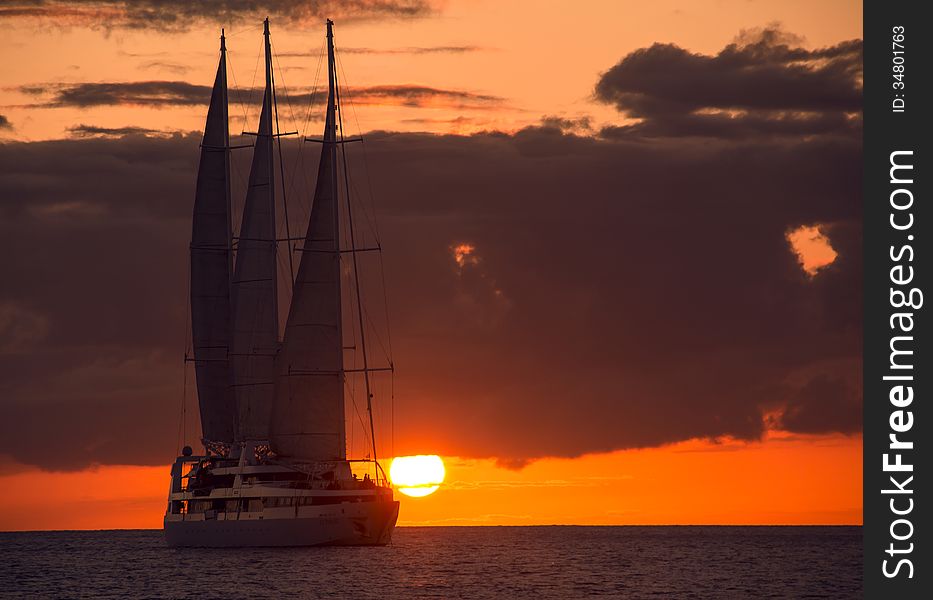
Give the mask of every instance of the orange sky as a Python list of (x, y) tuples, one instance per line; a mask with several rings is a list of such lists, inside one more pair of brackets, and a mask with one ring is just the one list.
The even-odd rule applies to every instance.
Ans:
[[(594, 125), (620, 122), (618, 113), (610, 106), (594, 102), (590, 96), (598, 76), (631, 51), (659, 42), (675, 43), (694, 52), (715, 53), (744, 30), (780, 22), (783, 29), (803, 38), (806, 47), (820, 47), (861, 36), (861, 3), (849, 0), (827, 0), (822, 2), (729, 0), (629, 2), (603, 0), (586, 3), (585, 11), (576, 1), (548, 2), (546, 11), (534, 1), (446, 0), (434, 15), (417, 19), (381, 21), (337, 21), (337, 49), (374, 49), (378, 53), (344, 53), (340, 58), (347, 86), (413, 84), (493, 96), (493, 102), (440, 102), (428, 109), (395, 105), (367, 106), (358, 113), (361, 130), (472, 132), (483, 128), (512, 131), (537, 122), (545, 115), (592, 118)], [(210, 86), (216, 67), (219, 28), (201, 24), (184, 33), (170, 34), (149, 30), (105, 30), (74, 26), (64, 28), (20, 20), (0, 40), (0, 56), (21, 57), (28, 53), (29, 59), (0, 61), (0, 110), (13, 124), (15, 131), (0, 131), (0, 135), (27, 141), (60, 137), (77, 122), (106, 127), (140, 126), (169, 130), (202, 130), (204, 107), (151, 108), (103, 106), (87, 108), (35, 108), (44, 98), (21, 93), (17, 87), (49, 83), (181, 80)], [(322, 23), (309, 23), (303, 28), (278, 26), (273, 17), (272, 33), (279, 64), (278, 82), (285, 91), (312, 86), (323, 39)], [(227, 28), (232, 88), (248, 88), (256, 82), (256, 61), (261, 49), (261, 16), (252, 24), (235, 24)], [(242, 125), (243, 114), (254, 128), (258, 108), (231, 107), (232, 132)], [(467, 51), (412, 54), (397, 50), (459, 46)], [(283, 108), (284, 127), (292, 127), (291, 108)], [(302, 123), (304, 111), (294, 106), (295, 122)], [(286, 56), (310, 52), (311, 56)]]
[[(517, 130), (550, 115), (591, 118), (595, 125), (621, 122), (615, 109), (589, 98), (597, 77), (629, 52), (657, 41), (672, 42), (696, 52), (716, 53), (743, 29), (778, 22), (812, 48), (862, 36), (861, 3), (852, 1), (764, 1), (730, 0), (630, 2), (550, 2), (546, 11), (533, 1), (448, 0), (435, 15), (418, 20), (337, 23), (338, 47), (386, 50), (447, 46), (468, 51), (415, 54), (403, 52), (347, 53), (341, 58), (350, 87), (405, 83), (467, 92), (494, 99), (417, 108), (393, 104), (357, 106), (358, 128), (467, 133), (483, 129)], [(403, 498), (399, 525), (661, 524), (861, 524), (861, 436), (792, 436), (774, 432), (756, 443), (693, 440), (659, 448), (589, 455), (575, 459), (542, 459), (516, 471), (498, 467), (494, 461), (447, 457), (447, 481), (437, 493), (425, 498)], [(181, 80), (210, 86), (216, 66), (217, 28), (200, 27), (172, 36), (148, 30), (102, 31), (79, 27), (61, 28), (22, 21), (0, 36), (0, 111), (13, 125), (0, 138), (31, 141), (64, 137), (68, 127), (82, 122), (104, 127), (140, 126), (169, 131), (202, 129), (205, 107), (142, 108), (138, 107), (38, 108), (41, 97), (23, 93), (18, 87), (38, 84), (117, 81)], [(106, 466), (73, 473), (54, 473), (0, 461), (0, 530), (161, 527), (169, 467)], [(297, 89), (312, 86), (322, 34), (320, 23), (287, 30), (272, 24), (277, 53), (311, 52), (314, 56), (280, 58), (284, 86)], [(238, 87), (252, 85), (262, 26), (258, 15), (254, 26), (237, 26), (228, 31), (232, 74)], [(789, 238), (806, 268), (816, 269), (836, 256), (813, 229)], [(256, 122), (256, 107), (231, 109), (232, 132)], [(406, 415), (398, 414), (400, 432)]]
[[(401, 496), (400, 525), (672, 524), (861, 524), (861, 437), (773, 435), (761, 443), (687, 441), (662, 448), (591, 455), (575, 459), (544, 459), (517, 471), (497, 467), (493, 461), (446, 458), (447, 479), (439, 491), (423, 499)], [(109, 466), (75, 473), (47, 473), (31, 470), (0, 476), (0, 489), (17, 491), (0, 495), (0, 530), (160, 528), (168, 482), (168, 467)]]

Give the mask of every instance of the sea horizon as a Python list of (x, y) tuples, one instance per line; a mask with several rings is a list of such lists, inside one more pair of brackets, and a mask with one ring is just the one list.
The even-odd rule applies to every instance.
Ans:
[[(397, 524), (395, 529), (434, 528), (533, 528), (540, 527), (563, 528), (615, 528), (619, 527), (628, 528), (696, 528), (700, 527), (723, 528), (862, 528), (863, 524), (730, 524), (581, 524), (553, 524), (544, 523), (540, 524), (492, 524), (488, 525), (448, 524), (431, 525), (427, 524), (409, 525)], [(48, 529), (0, 529), (0, 534), (11, 533), (100, 532), (164, 531), (160, 526), (151, 528), (102, 528)]]

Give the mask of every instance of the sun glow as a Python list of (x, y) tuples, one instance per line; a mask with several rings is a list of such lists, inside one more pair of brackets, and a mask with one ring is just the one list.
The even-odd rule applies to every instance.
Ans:
[(438, 490), (445, 477), (446, 472), (442, 459), (436, 455), (417, 455), (393, 458), (390, 468), (390, 478), (393, 484), (397, 486), (400, 492), (411, 497), (423, 497), (431, 494)]

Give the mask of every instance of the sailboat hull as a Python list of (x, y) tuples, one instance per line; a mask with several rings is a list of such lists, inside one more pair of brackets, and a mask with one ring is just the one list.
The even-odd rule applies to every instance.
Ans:
[(164, 528), (166, 543), (173, 547), (256, 547), (301, 546), (376, 546), (389, 544), (398, 517), (399, 501), (390, 500), (374, 502), (337, 504), (294, 508), (267, 509), (263, 514), (250, 513), (179, 515), (171, 514), (165, 515)]

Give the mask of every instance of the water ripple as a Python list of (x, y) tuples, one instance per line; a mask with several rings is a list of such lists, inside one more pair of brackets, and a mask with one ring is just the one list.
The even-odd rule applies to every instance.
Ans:
[(0, 598), (195, 598), (200, 599), (263, 598), (533, 598), (856, 598), (861, 596), (862, 531), (860, 527), (436, 527), (397, 529), (392, 545), (384, 548), (172, 549), (164, 545), (161, 531), (108, 531), (0, 533)]

